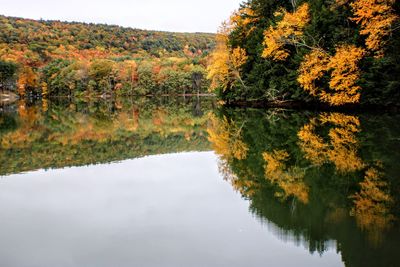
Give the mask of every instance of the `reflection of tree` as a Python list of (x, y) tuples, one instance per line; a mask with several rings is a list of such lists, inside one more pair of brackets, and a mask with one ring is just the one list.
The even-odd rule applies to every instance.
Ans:
[(209, 139), (215, 152), (219, 155), (226, 159), (234, 158), (238, 160), (246, 159), (248, 149), (247, 145), (243, 142), (241, 134), (242, 127), (237, 127), (234, 122), (230, 122), (225, 116), (222, 120), (212, 115), (210, 121), (208, 129)]
[(309, 198), (308, 194), (309, 190), (308, 186), (303, 181), (305, 174), (303, 170), (295, 166), (287, 167), (285, 163), (289, 160), (289, 154), (285, 151), (278, 151), (276, 150), (271, 153), (267, 152), (263, 153), (263, 157), (266, 163), (265, 168), (265, 177), (273, 183), (278, 185), (283, 191), (276, 193), (276, 196), (285, 199), (291, 196), (293, 196), (300, 200), (304, 204), (308, 203)]
[(43, 119), (38, 108), (34, 106), (28, 106), (25, 101), (21, 100), (18, 103), (18, 114), (20, 119), (19, 122), (20, 127), (16, 130), (5, 135), (1, 137), (0, 141), (1, 147), (8, 149), (17, 147), (18, 148), (29, 147), (30, 143), (35, 141), (40, 138), (39, 132), (41, 129), (39, 122)]
[(370, 231), (370, 237), (373, 242), (379, 242), (382, 230), (387, 230), (394, 219), (394, 217), (390, 212), (390, 207), (393, 203), (393, 199), (389, 193), (388, 183), (383, 180), (383, 174), (374, 167), (370, 167), (365, 173), (365, 179), (360, 183), (361, 191), (354, 194), (352, 197), (354, 201), (354, 206), (351, 212), (356, 218), (358, 225), (363, 229)]
[(258, 183), (257, 182), (250, 179), (241, 179), (232, 171), (230, 166), (227, 160), (221, 159), (220, 159), (218, 163), (218, 168), (221, 175), (223, 176), (224, 180), (228, 181), (232, 186), (234, 190), (240, 193), (243, 197), (248, 198), (249, 198), (255, 195), (259, 189), (260, 188)]
[[(382, 231), (387, 229), (394, 218), (390, 213), (390, 206), (392, 199), (389, 193), (387, 182), (384, 181), (384, 175), (374, 167), (368, 167), (358, 155), (359, 145), (356, 134), (360, 132), (360, 121), (358, 117), (336, 113), (327, 114), (325, 113), (320, 115), (317, 119), (312, 119), (310, 123), (303, 127), (298, 134), (300, 140), (299, 145), (304, 153), (306, 158), (316, 165), (320, 166), (326, 163), (333, 163), (337, 171), (342, 174), (346, 174), (358, 171), (365, 172), (364, 180), (359, 183), (361, 191), (352, 195), (354, 206), (351, 211), (351, 214), (356, 217), (357, 222), (360, 227), (367, 230), (371, 233), (374, 242), (378, 241)], [(328, 133), (329, 141), (316, 134), (317, 130), (323, 131), (326, 127), (330, 127)]]
[[(339, 113), (325, 113), (320, 115), (318, 119), (313, 119), (299, 131), (298, 136), (300, 140), (299, 145), (304, 152), (306, 158), (314, 164), (319, 166), (325, 163), (329, 162), (333, 163), (339, 172), (344, 173), (360, 170), (365, 166), (357, 154), (358, 145), (356, 135), (360, 130), (360, 121), (356, 116), (352, 116)], [(327, 142), (321, 137), (316, 134), (317, 128), (325, 127), (328, 126), (332, 126), (329, 130), (328, 136), (329, 138), (329, 142)]]
[[(154, 99), (137, 99), (134, 104), (126, 99), (119, 99), (115, 101), (97, 101), (89, 100), (89, 103), (76, 102), (72, 103), (63, 99), (56, 99), (39, 105), (28, 104), (24, 101), (20, 102), (14, 111), (7, 115), (15, 121), (15, 127), (5, 131), (0, 131), (0, 175), (32, 170), (40, 168), (53, 168), (69, 166), (77, 166), (101, 162), (107, 162), (163, 153), (173, 153), (185, 151), (209, 150), (206, 131), (208, 116), (194, 117), (192, 111), (192, 103), (184, 104), (175, 101), (165, 104), (154, 103)], [(208, 109), (211, 102), (205, 98), (202, 107)]]
[[(399, 200), (394, 192), (398, 192), (399, 182), (394, 179), (398, 172), (398, 153), (400, 130), (394, 122), (399, 120), (391, 116), (362, 115), (357, 116), (335, 113), (310, 114), (310, 112), (263, 112), (259, 110), (238, 111), (229, 109), (220, 110), (221, 115), (212, 117), (208, 130), (212, 135), (211, 141), (218, 154), (222, 156), (219, 165), (220, 172), (236, 191), (249, 200), (251, 212), (279, 238), (306, 247), (311, 253), (315, 252), (322, 253), (328, 249), (336, 248), (341, 254), (345, 266), (397, 266), (399, 256), (397, 250), (400, 232), (391, 222), (397, 217), (396, 204)], [(246, 150), (246, 157), (235, 157), (231, 146), (237, 140)]]

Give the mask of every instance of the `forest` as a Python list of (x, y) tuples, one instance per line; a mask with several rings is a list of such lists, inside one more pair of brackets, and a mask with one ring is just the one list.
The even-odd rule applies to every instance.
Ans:
[(174, 33), (142, 30), (109, 25), (53, 21), (38, 21), (19, 18), (0, 16), (0, 89), (14, 92), (21, 96), (79, 96), (108, 95), (112, 94), (121, 95), (178, 94), (203, 93), (207, 92), (208, 84), (205, 79), (206, 73), (206, 57), (215, 44), (214, 35), (206, 33)]
[(250, 0), (243, 3), (221, 27), (217, 35), (216, 49), (213, 51), (208, 69), (208, 76), (211, 81), (211, 89), (216, 92), (224, 102), (234, 104), (242, 103), (253, 104), (258, 102), (277, 104), (299, 103), (303, 106), (312, 104), (329, 107), (371, 105), (398, 106), (400, 98), (400, 26), (399, 21), (400, 3), (393, 0), (376, 1), (372, 0), (300, 0), (282, 1), (264, 0)]

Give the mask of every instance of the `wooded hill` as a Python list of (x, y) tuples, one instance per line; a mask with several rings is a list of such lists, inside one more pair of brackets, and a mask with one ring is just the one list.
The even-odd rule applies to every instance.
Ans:
[(193, 53), (208, 51), (213, 47), (214, 41), (214, 34), (204, 33), (180, 33), (140, 30), (140, 29), (127, 28), (114, 25), (72, 22), (50, 21), (42, 20), (38, 21), (34, 20), (11, 17), (0, 16), (0, 43), (11, 45), (27, 45), (29, 49), (44, 56), (46, 51), (50, 52), (55, 49), (61, 46), (72, 46), (78, 50), (91, 49), (108, 49), (116, 53), (135, 53), (143, 50), (149, 52), (156, 54), (163, 51), (171, 52), (175, 51), (182, 52), (185, 46)]
[(185, 93), (205, 91), (206, 83), (201, 84), (205, 71), (206, 62), (205, 57), (214, 46), (214, 35), (207, 33), (179, 33), (139, 30), (111, 25), (53, 21), (38, 21), (34, 20), (0, 16), (0, 87), (17, 91), (19, 95), (66, 96), (112, 93), (125, 94)]

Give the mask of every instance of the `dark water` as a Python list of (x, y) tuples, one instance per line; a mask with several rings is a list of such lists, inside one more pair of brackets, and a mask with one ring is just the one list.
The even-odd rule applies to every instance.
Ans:
[(205, 98), (172, 99), (165, 98), (70, 102), (61, 100), (32, 103), (22, 102), (2, 108), (0, 115), (0, 266), (264, 266), (399, 266), (400, 230), (398, 221), (400, 210), (400, 116), (389, 114), (356, 114), (304, 112), (285, 110), (240, 110), (216, 108), (214, 100)]

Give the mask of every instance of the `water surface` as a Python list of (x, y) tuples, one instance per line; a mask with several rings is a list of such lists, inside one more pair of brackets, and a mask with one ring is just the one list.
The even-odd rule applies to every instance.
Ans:
[(54, 101), (35, 103), (20, 102), (13, 106), (3, 107), (0, 116), (0, 213), (0, 266), (286, 266), (399, 266), (400, 232), (398, 222), (399, 208), (400, 138), (399, 117), (391, 114), (359, 114), (304, 112), (285, 110), (241, 110), (216, 108), (213, 99), (176, 99), (162, 98), (79, 102)]

